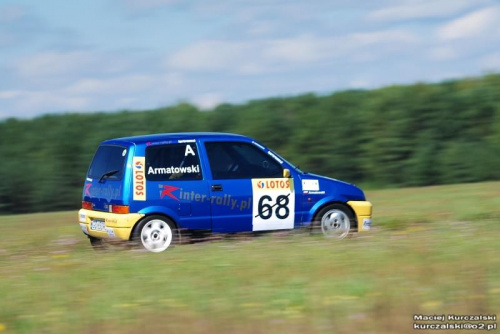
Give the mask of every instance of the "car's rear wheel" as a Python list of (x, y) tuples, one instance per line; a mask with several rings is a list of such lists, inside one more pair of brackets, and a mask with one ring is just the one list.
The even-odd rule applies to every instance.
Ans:
[(313, 231), (317, 232), (321, 231), (322, 234), (327, 237), (337, 239), (344, 239), (348, 235), (351, 228), (355, 223), (355, 218), (351, 211), (345, 206), (341, 204), (331, 204), (320, 210), (316, 216), (313, 225)]
[(88, 237), (91, 245), (94, 250), (97, 251), (101, 251), (107, 249), (105, 242), (101, 239), (93, 237), (89, 235)]
[(180, 234), (174, 223), (168, 218), (160, 216), (150, 216), (142, 220), (136, 228), (133, 233), (132, 241), (141, 246), (145, 249), (152, 252), (161, 252), (166, 250), (180, 241)]

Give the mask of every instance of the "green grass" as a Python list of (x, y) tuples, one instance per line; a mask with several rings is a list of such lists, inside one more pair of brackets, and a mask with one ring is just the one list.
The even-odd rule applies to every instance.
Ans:
[(179, 246), (170, 251), (155, 254), (115, 248), (106, 252), (94, 252), (77, 225), (77, 211), (0, 217), (0, 333), (219, 333), (223, 332), (246, 333), (405, 333), (411, 331), (413, 314), (499, 314), (500, 307), (500, 182), (373, 191), (367, 193), (375, 208), (373, 231), (338, 242), (303, 233), (277, 234), (260, 237), (243, 237)]

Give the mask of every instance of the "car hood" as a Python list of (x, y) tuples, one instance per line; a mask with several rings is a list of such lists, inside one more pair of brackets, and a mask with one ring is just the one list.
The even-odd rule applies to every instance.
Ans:
[[(345, 201), (355, 200), (359, 201), (363, 201), (366, 199), (364, 194), (362, 190), (353, 184), (349, 183), (339, 180), (315, 174), (307, 173), (301, 175), (302, 180), (318, 180), (319, 186), (319, 191), (322, 192), (324, 191), (326, 195), (332, 195), (336, 197)], [(302, 190), (306, 191), (307, 187)]]

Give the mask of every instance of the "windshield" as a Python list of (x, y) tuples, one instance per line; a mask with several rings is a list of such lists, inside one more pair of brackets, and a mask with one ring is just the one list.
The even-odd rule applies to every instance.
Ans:
[(95, 155), (88, 172), (88, 177), (92, 178), (101, 179), (103, 175), (108, 174), (107, 179), (110, 180), (120, 180), (123, 176), (123, 172), (125, 160), (127, 154), (127, 150), (125, 147), (112, 145), (104, 145), (99, 147)]

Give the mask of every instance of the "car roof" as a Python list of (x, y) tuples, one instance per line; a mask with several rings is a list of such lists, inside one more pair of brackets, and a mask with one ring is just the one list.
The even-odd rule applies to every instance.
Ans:
[(104, 141), (103, 144), (110, 143), (123, 142), (127, 142), (136, 144), (140, 144), (150, 142), (154, 142), (174, 140), (206, 139), (223, 140), (234, 140), (249, 139), (249, 138), (241, 135), (228, 133), (204, 132), (187, 132), (183, 133), (169, 133), (155, 134), (136, 136), (125, 137), (112, 139)]

